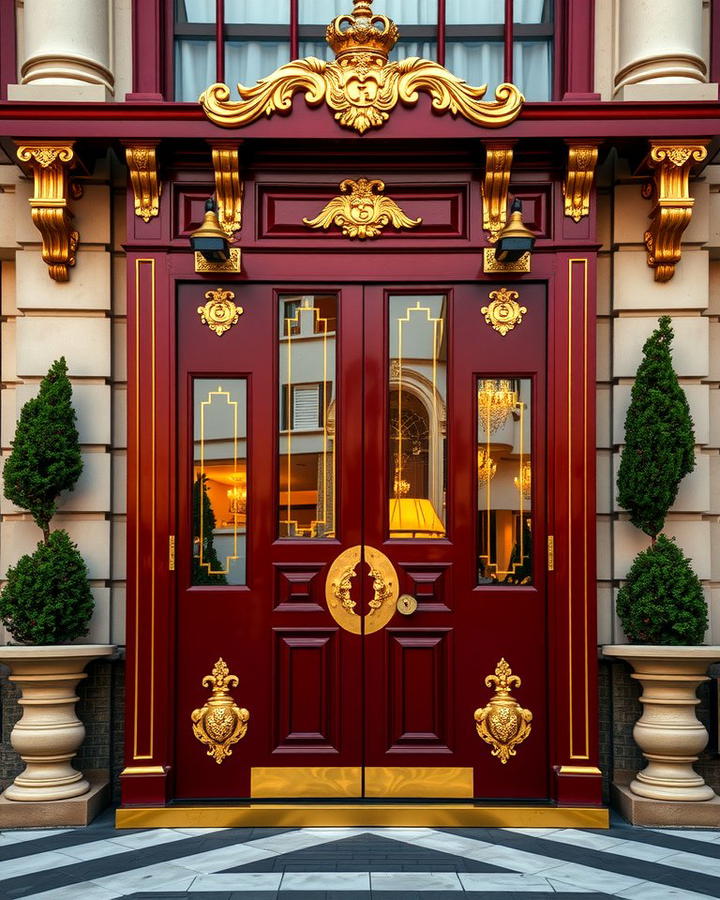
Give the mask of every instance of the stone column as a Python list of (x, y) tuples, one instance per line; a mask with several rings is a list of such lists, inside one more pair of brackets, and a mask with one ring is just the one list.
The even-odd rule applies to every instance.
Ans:
[(24, 0), (20, 76), (22, 84), (8, 86), (8, 100), (107, 100), (114, 90), (114, 78), (112, 70), (110, 14), (108, 0), (73, 0), (72, 4), (64, 0)]
[(708, 69), (703, 50), (703, 0), (618, 0), (616, 70), (614, 78), (615, 99), (633, 100), (718, 99), (717, 85), (706, 85)]

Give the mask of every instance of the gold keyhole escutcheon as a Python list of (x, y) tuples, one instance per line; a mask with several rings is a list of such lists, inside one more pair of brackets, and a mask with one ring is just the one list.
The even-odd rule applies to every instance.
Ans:
[(416, 598), (409, 594), (401, 594), (397, 601), (397, 611), (403, 615), (410, 616), (418, 609), (418, 603)]

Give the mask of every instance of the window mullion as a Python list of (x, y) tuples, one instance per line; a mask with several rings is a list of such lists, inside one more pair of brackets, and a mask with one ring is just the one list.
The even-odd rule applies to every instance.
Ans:
[(514, 12), (514, 0), (505, 0), (505, 20), (504, 43), (504, 82), (513, 83), (513, 53), (514, 49), (513, 40)]
[(216, 81), (224, 84), (225, 78), (225, 57), (224, 34), (225, 6), (224, 0), (216, 0), (216, 20), (215, 24), (216, 32)]
[(446, 0), (438, 0), (438, 17), (437, 40), (437, 58), (440, 65), (445, 65), (446, 55), (445, 40), (446, 42)]
[(291, 60), (297, 59), (299, 56), (299, 0), (289, 0), (290, 6), (290, 56)]

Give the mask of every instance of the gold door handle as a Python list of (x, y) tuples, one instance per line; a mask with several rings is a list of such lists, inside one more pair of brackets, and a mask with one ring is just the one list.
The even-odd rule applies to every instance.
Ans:
[(418, 609), (418, 603), (416, 598), (409, 594), (403, 594), (398, 598), (396, 606), (397, 611), (403, 615), (410, 616)]
[[(356, 634), (369, 634), (381, 630), (390, 620), (395, 612), (398, 593), (398, 579), (394, 568), (387, 556), (373, 547), (357, 545), (342, 552), (331, 565), (326, 580), (326, 600), (330, 613), (338, 624), (346, 630)], [(357, 567), (363, 557), (368, 569), (368, 574), (372, 581), (372, 598), (368, 603), (369, 610), (362, 619), (356, 611), (356, 602), (353, 598), (353, 581), (357, 576)]]

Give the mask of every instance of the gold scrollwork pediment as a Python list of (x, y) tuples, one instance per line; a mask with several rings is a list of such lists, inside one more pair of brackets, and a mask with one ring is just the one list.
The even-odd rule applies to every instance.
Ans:
[(230, 101), (230, 89), (222, 83), (213, 84), (200, 96), (199, 101), (209, 119), (219, 126), (230, 128), (246, 126), (262, 117), (290, 111), (295, 93), (303, 92), (308, 106), (315, 107), (325, 102), (339, 124), (360, 133), (383, 126), (399, 103), (414, 107), (422, 92), (430, 96), (433, 110), (440, 113), (449, 112), (481, 127), (496, 128), (508, 125), (518, 116), (525, 98), (513, 84), (503, 83), (495, 91), (496, 102), (483, 101), (488, 86), (472, 87), (436, 62), (416, 57), (394, 62), (388, 61), (388, 54), (399, 38), (399, 32), (394, 22), (385, 16), (373, 13), (370, 0), (355, 0), (352, 14), (339, 16), (327, 27), (326, 40), (336, 54), (336, 60), (328, 62), (312, 57), (291, 61), (250, 87), (238, 85), (239, 101)]
[(238, 707), (229, 693), (230, 687), (237, 687), (239, 681), (237, 676), (231, 674), (223, 658), (219, 657), (212, 670), (212, 674), (203, 677), (201, 685), (212, 688), (211, 695), (202, 708), (196, 709), (191, 714), (193, 733), (200, 742), (208, 746), (207, 755), (211, 757), (220, 765), (232, 752), (232, 745), (242, 739), (247, 731), (250, 714), (247, 709)]
[(498, 758), (502, 764), (506, 764), (510, 758), (516, 755), (516, 747), (528, 737), (531, 731), (532, 712), (522, 707), (510, 694), (512, 687), (521, 687), (521, 679), (513, 673), (506, 660), (502, 657), (497, 665), (494, 675), (488, 675), (485, 679), (485, 686), (490, 687), (495, 686), (495, 695), (484, 708), (477, 709), (474, 714), (477, 733), (484, 741), (493, 747), (491, 755)]

